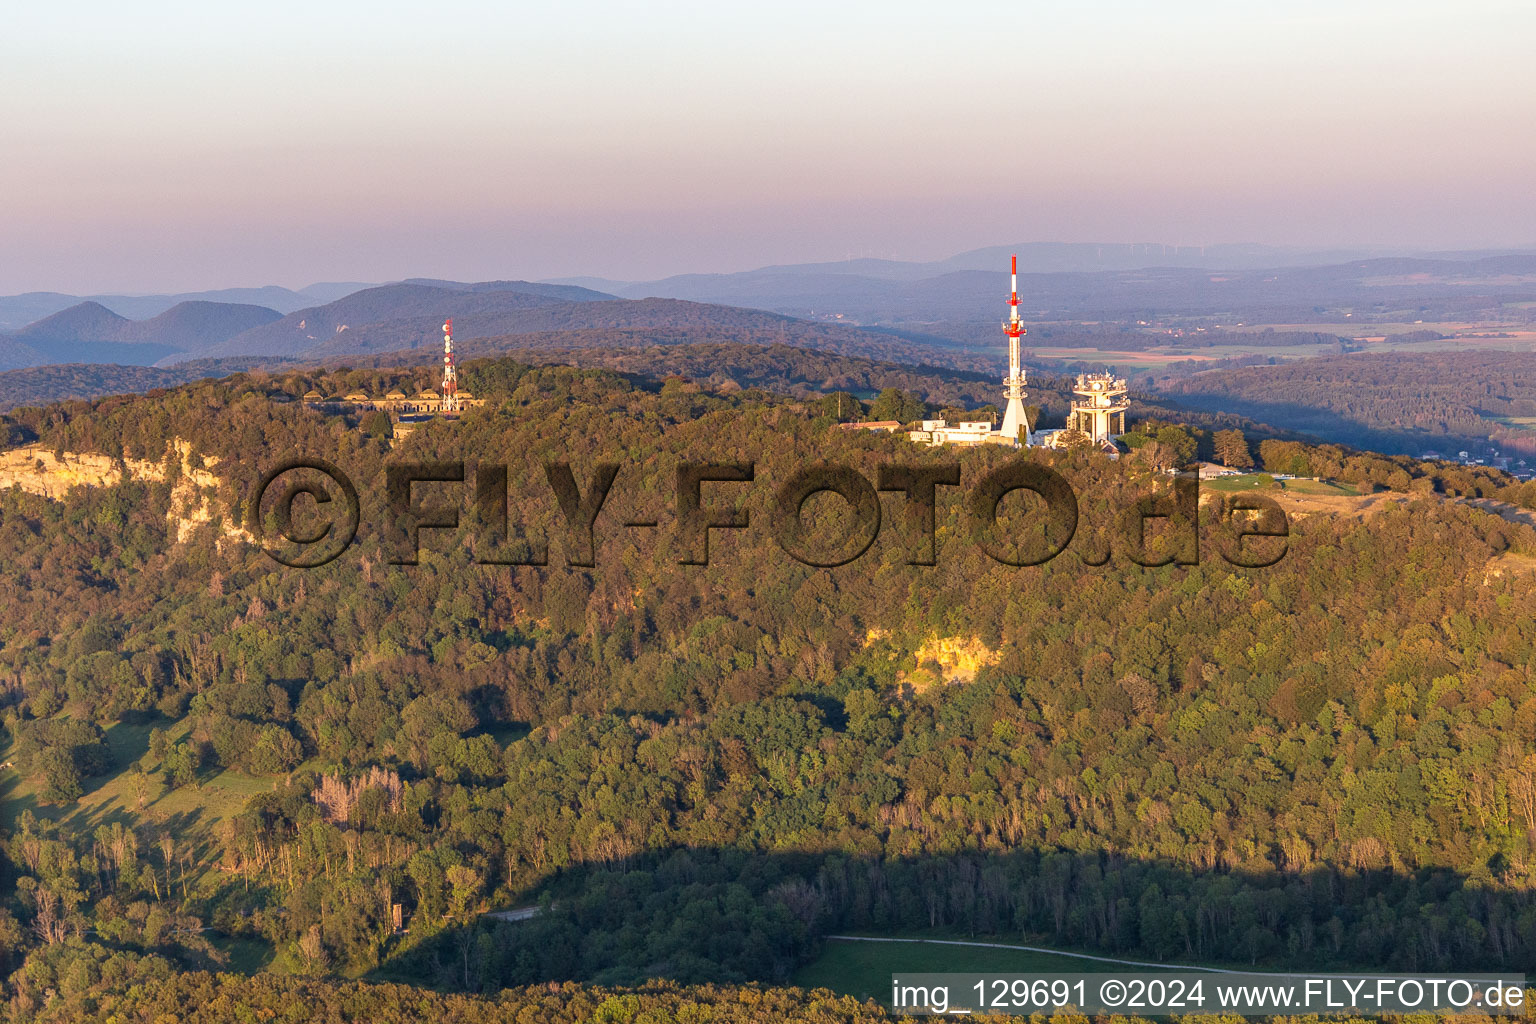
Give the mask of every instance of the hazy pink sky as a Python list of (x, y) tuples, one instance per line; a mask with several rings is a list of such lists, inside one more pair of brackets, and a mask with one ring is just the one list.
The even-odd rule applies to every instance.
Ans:
[(149, 291), (427, 276), (475, 279), (589, 274), (632, 279), (860, 254), (929, 259), (984, 245), (1029, 241), (1253, 242), (1467, 247), (1536, 244), (1536, 6), (1525, 0), (1235, 3), (1230, 0), (1082, 0), (1076, 3), (690, 3), (272, 2), (256, 5), (117, 1), (14, 5), (0, 37), (0, 290)]

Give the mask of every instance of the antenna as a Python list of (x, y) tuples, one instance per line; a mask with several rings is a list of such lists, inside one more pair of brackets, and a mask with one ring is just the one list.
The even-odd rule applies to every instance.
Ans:
[(457, 412), (461, 408), (457, 393), (457, 383), (452, 334), (452, 319), (448, 317), (443, 324), (444, 340), (444, 370), (441, 384), (442, 400), (440, 408), (442, 412)]
[(1020, 337), (1027, 334), (1020, 318), (1018, 309), (1019, 301), (1017, 277), (1017, 254), (1011, 256), (1011, 282), (1009, 304), (1010, 310), (1009, 319), (1002, 324), (1009, 341), (1009, 371), (1003, 381), (1006, 404), (1001, 433), (1011, 440), (1018, 440), (1022, 427), (1024, 444), (1029, 447), (1033, 442), (1023, 402), (1025, 396), (1026, 374), (1021, 365)]

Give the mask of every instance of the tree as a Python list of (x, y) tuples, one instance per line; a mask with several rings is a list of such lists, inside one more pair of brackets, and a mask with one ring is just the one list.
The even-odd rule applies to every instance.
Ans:
[(1308, 456), (1308, 447), (1299, 442), (1267, 440), (1260, 443), (1260, 456), (1264, 469), (1273, 474), (1288, 474), (1294, 476), (1313, 476), (1312, 464)]
[(373, 438), (388, 438), (393, 436), (392, 424), (388, 414), (381, 410), (372, 410), (363, 420), (361, 425), (364, 432)]
[(196, 782), (198, 772), (201, 766), (201, 759), (195, 745), (181, 740), (170, 747), (165, 757), (164, 768), (167, 783), (171, 789), (179, 788)]
[(287, 729), (274, 725), (269, 725), (261, 730), (258, 740), (246, 759), (246, 767), (254, 774), (277, 774), (288, 771), (297, 766), (303, 759), (302, 747)]
[(1157, 440), (1150, 440), (1145, 442), (1139, 447), (1134, 449), (1135, 456), (1144, 461), (1155, 469), (1164, 471), (1173, 469), (1179, 462), (1176, 451), (1169, 446)]
[(1215, 431), (1213, 440), (1216, 457), (1225, 466), (1232, 468), (1247, 469), (1255, 465), (1242, 431), (1235, 429)]
[(1092, 446), (1093, 440), (1088, 434), (1081, 430), (1074, 428), (1068, 428), (1056, 437), (1056, 446), (1066, 451), (1079, 451), (1084, 450)]
[(455, 865), (447, 868), (446, 879), (451, 889), (450, 904), (452, 916), (461, 919), (466, 918), (472, 905), (478, 899), (482, 884), (479, 874), (472, 869), (461, 865)]
[(1198, 447), (1198, 441), (1182, 426), (1170, 424), (1159, 428), (1154, 436), (1155, 441), (1167, 447), (1172, 453), (1177, 465), (1187, 464), (1195, 457)]
[(50, 747), (41, 752), (37, 760), (38, 768), (44, 779), (45, 787), (42, 795), (46, 801), (60, 805), (75, 802), (82, 794), (81, 776), (70, 751), (56, 747)]
[(893, 420), (904, 423), (924, 418), (928, 411), (927, 404), (915, 396), (896, 388), (886, 388), (880, 392), (872, 404), (869, 413), (871, 419), (876, 421)]
[(837, 391), (822, 397), (817, 405), (822, 415), (830, 416), (839, 421), (857, 420), (863, 416), (863, 404), (856, 396), (846, 391)]
[(322, 938), (320, 924), (315, 924), (308, 929), (296, 944), (296, 952), (302, 973), (313, 975), (324, 974), (329, 962), (329, 956)]

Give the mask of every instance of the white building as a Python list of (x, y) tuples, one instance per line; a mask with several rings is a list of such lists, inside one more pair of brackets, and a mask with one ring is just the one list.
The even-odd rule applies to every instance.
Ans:
[(912, 442), (927, 444), (934, 447), (946, 444), (968, 446), (983, 444), (998, 444), (1017, 445), (1017, 440), (992, 431), (991, 421), (967, 421), (951, 425), (944, 419), (921, 420), (920, 428), (907, 433)]

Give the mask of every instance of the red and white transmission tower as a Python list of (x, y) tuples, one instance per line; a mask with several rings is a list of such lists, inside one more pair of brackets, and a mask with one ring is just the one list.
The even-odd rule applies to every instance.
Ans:
[(442, 399), (441, 412), (458, 412), (461, 408), (460, 400), (457, 391), (456, 369), (453, 351), (452, 321), (450, 317), (443, 325), (444, 339), (444, 369), (441, 385)]
[(1020, 321), (1018, 309), (1017, 258), (1014, 254), (1011, 263), (1010, 317), (1003, 325), (1009, 340), (1009, 373), (1003, 380), (1006, 405), (1000, 432), (1007, 438), (1021, 440), (1025, 446), (1032, 446), (1033, 440), (1023, 402), (1025, 396), (1026, 374), (1021, 365), (1020, 337), (1028, 333)]

